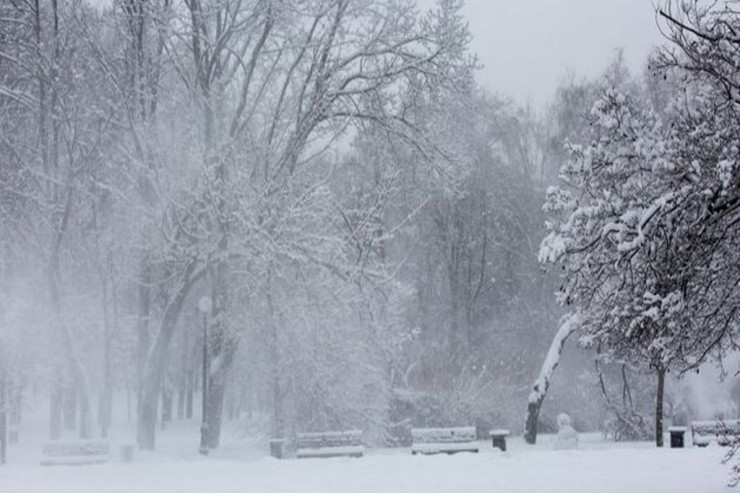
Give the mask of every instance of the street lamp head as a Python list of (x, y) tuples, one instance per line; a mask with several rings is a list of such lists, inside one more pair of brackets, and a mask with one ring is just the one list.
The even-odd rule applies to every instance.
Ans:
[(206, 314), (210, 313), (212, 308), (212, 301), (210, 297), (208, 296), (204, 296), (199, 299), (198, 304), (198, 309), (201, 313)]

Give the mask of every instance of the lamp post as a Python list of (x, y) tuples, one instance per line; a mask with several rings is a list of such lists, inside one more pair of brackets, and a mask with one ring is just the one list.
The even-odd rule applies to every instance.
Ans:
[(212, 308), (212, 303), (211, 298), (207, 296), (202, 296), (198, 302), (198, 309), (203, 315), (203, 335), (202, 358), (202, 411), (201, 440), (199, 453), (203, 455), (208, 455), (208, 447), (207, 443), (208, 425), (207, 417), (208, 413), (208, 380), (209, 366), (208, 343), (207, 317)]

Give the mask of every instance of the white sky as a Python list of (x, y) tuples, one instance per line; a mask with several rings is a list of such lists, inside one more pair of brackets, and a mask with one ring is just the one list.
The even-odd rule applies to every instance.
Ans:
[[(598, 75), (607, 65), (617, 48), (623, 48), (626, 59), (634, 72), (641, 71), (651, 48), (663, 40), (656, 26), (654, 6), (652, 0), (467, 0), (464, 10), (473, 38), (471, 47), (484, 67), (478, 75), (479, 82), (490, 90), (512, 97), (520, 103), (530, 102), (536, 107), (540, 107), (551, 99), (558, 84), (571, 72), (579, 78)], [(428, 5), (431, 0), (421, 0), (420, 5)]]

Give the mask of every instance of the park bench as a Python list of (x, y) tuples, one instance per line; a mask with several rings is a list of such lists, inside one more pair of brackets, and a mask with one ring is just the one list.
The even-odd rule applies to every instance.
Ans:
[(352, 457), (362, 457), (364, 454), (364, 447), (362, 444), (362, 432), (359, 430), (348, 430), (344, 431), (313, 432), (303, 433), (296, 433), (296, 458), (323, 458), (347, 456)]
[(740, 420), (734, 419), (735, 420), (701, 421), (695, 421), (691, 423), (692, 441), (694, 446), (706, 446), (715, 440), (719, 445), (730, 445), (734, 443), (737, 436), (740, 436)]
[(99, 464), (108, 462), (110, 447), (108, 441), (92, 440), (81, 440), (77, 441), (68, 441), (50, 442), (43, 446), (42, 453), (43, 457), (40, 464), (46, 466), (61, 465), (82, 465)]
[(454, 427), (450, 428), (415, 428), (411, 430), (413, 442), (411, 451), (413, 455), (420, 454), (428, 455), (442, 453), (451, 454), (461, 452), (479, 452), (479, 447), (476, 441), (476, 432), (475, 427)]

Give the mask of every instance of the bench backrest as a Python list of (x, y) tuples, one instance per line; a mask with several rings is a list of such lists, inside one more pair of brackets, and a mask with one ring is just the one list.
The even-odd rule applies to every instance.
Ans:
[(721, 440), (728, 440), (735, 435), (740, 434), (740, 420), (736, 420), (713, 421), (695, 421), (691, 423), (692, 437), (693, 435), (695, 442), (697, 437), (708, 439), (717, 438)]
[(42, 450), (42, 455), (50, 457), (85, 456), (100, 456), (109, 454), (110, 446), (107, 441), (93, 440), (85, 441), (58, 442), (52, 442), (45, 444)]
[(475, 427), (454, 427), (452, 428), (413, 428), (411, 432), (414, 443), (461, 443), (476, 441), (476, 432)]
[(296, 433), (296, 443), (298, 449), (311, 448), (346, 447), (347, 446), (357, 446), (362, 445), (362, 432), (359, 430), (347, 430), (345, 431), (311, 432), (301, 433)]

